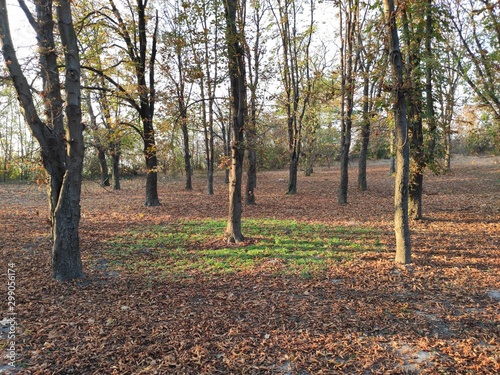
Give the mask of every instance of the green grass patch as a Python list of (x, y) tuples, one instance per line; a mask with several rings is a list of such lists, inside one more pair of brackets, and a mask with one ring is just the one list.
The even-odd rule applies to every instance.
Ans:
[(248, 240), (244, 245), (232, 245), (224, 242), (223, 237), (226, 222), (221, 220), (207, 220), (180, 221), (160, 226), (139, 227), (109, 241), (108, 254), (110, 263), (117, 267), (123, 267), (148, 273), (153, 271), (158, 275), (173, 277), (189, 277), (201, 274), (208, 275), (217, 275), (245, 271), (257, 271), (296, 275), (306, 278), (312, 278), (324, 272), (334, 263), (352, 261), (359, 253), (372, 252), (382, 252), (384, 248), (380, 241), (380, 231), (371, 228), (353, 227), (335, 227), (322, 224), (301, 223), (289, 220), (261, 219), (249, 219), (243, 221), (243, 232)]

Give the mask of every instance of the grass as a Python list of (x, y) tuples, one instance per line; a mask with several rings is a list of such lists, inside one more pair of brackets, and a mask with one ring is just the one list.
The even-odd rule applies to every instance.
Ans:
[(289, 220), (261, 219), (243, 220), (243, 231), (248, 241), (241, 245), (226, 244), (222, 238), (226, 222), (221, 220), (207, 220), (186, 220), (159, 226), (139, 227), (109, 241), (108, 255), (110, 263), (116, 266), (164, 276), (187, 277), (203, 274), (208, 276), (229, 273), (257, 270), (278, 274), (298, 275), (304, 278), (312, 278), (326, 271), (332, 263), (353, 261), (357, 254), (368, 252), (379, 252), (385, 249), (380, 241), (380, 232), (371, 228), (355, 227), (334, 227), (322, 224), (301, 223)]

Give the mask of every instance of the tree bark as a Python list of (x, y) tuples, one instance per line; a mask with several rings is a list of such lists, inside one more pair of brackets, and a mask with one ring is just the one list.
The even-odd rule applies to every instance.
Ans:
[(231, 97), (230, 97), (232, 120), (231, 129), (232, 143), (231, 152), (231, 166), (229, 188), (229, 212), (226, 233), (229, 242), (242, 242), (244, 239), (241, 226), (242, 204), (242, 176), (244, 153), (244, 136), (243, 132), (247, 116), (246, 90), (245, 77), (244, 50), (242, 44), (242, 36), (243, 30), (238, 30), (236, 13), (238, 4), (238, 0), (224, 0), (226, 24), (226, 40), (228, 52), (230, 84), (231, 88)]
[(192, 171), (191, 158), (189, 138), (189, 134), (187, 126), (187, 122), (186, 109), (183, 103), (183, 97), (181, 102), (181, 98), (179, 98), (179, 109), (181, 112), (180, 118), (181, 122), (181, 128), (183, 136), (184, 160), (184, 167), (186, 176), (185, 177), (185, 190), (192, 190)]
[(101, 185), (104, 186), (110, 186), (109, 176), (109, 172), (106, 157), (104, 148), (101, 145), (98, 149), (98, 158), (100, 166), (101, 174)]
[(425, 45), (427, 62), (426, 65), (426, 95), (427, 119), (429, 126), (429, 130), (430, 136), (428, 144), (428, 156), (426, 162), (429, 163), (434, 163), (434, 157), (437, 135), (437, 124), (434, 107), (434, 101), (432, 80), (433, 76), (433, 60), (434, 56), (432, 50), (433, 25), (432, 12), (432, 0), (427, 0), (426, 15), (426, 30)]
[[(354, 76), (354, 43), (357, 21), (357, 14), (359, 7), (356, 1), (353, 5), (353, 0), (347, 2), (348, 7), (345, 20), (346, 26), (345, 40), (343, 37), (341, 42), (347, 49), (341, 48), (345, 56), (342, 59), (345, 63), (342, 68), (342, 100), (345, 105), (345, 112), (343, 111), (341, 135), (340, 173), (340, 181), (338, 195), (338, 204), (347, 204), (348, 186), (348, 177), (349, 155), (351, 142), (352, 122), (352, 117), (354, 106), (354, 87), (355, 83)], [(340, 20), (342, 23), (342, 16)]]
[(112, 150), (111, 152), (113, 176), (113, 189), (116, 190), (120, 190), (121, 186), (120, 185), (120, 171), (119, 167), (120, 159), (120, 153), (119, 149), (117, 150)]
[(289, 178), (287, 194), (292, 194), (292, 195), (297, 193), (297, 185), (298, 171), (299, 157), (299, 153), (297, 152), (293, 152), (290, 157), (289, 168)]
[(403, 31), (407, 49), (406, 66), (406, 79), (410, 87), (406, 89), (407, 115), (411, 145), (410, 152), (409, 200), (409, 216), (417, 220), (422, 218), (422, 211), (423, 174), (425, 167), (425, 158), (423, 128), (422, 109), (423, 98), (422, 97), (423, 89), (421, 83), (421, 72), (420, 65), (421, 61), (420, 50), (422, 36), (422, 24), (417, 24), (417, 31), (410, 32), (410, 21), (407, 10), (403, 8)]
[(93, 145), (97, 150), (98, 154), (97, 155), (100, 166), (101, 176), (101, 186), (110, 186), (109, 178), (109, 174), (105, 151), (105, 147), (103, 146), (100, 138), (98, 132), (97, 118), (93, 110), (91, 98), (90, 94), (87, 94), (85, 100), (87, 105), (87, 109), (88, 115), (90, 119), (90, 123), (88, 126), (93, 132), (94, 143)]
[(52, 275), (58, 282), (83, 277), (79, 238), (80, 204), (83, 158), (84, 154), (83, 127), (81, 123), (80, 78), (80, 67), (76, 36), (73, 27), (70, 4), (67, 0), (59, 0), (56, 10), (59, 32), (64, 53), (65, 71), (65, 98), (66, 132), (64, 132), (63, 115), (63, 106), (57, 66), (55, 71), (50, 71), (57, 57), (53, 34), (52, 1), (41, 1), (36, 4), (37, 18), (40, 21), (35, 29), (38, 36), (42, 77), (44, 84), (44, 106), (47, 123), (41, 120), (36, 109), (31, 91), (15, 53), (12, 42), (5, 0), (0, 0), (0, 38), (4, 59), (15, 88), (27, 122), (41, 149), (42, 162), (50, 177), (49, 192), (49, 202), (53, 244), (51, 256), (52, 262)]
[(154, 130), (152, 125), (152, 121), (146, 118), (143, 122), (144, 134), (144, 152), (146, 163), (146, 197), (145, 206), (159, 206), (160, 204), (158, 195), (157, 180), (157, 165), (156, 147), (154, 134)]
[(394, 108), (396, 143), (396, 171), (394, 200), (395, 206), (394, 226), (396, 241), (396, 262), (406, 264), (411, 262), (411, 248), (408, 215), (408, 190), (409, 168), (409, 143), (407, 137), (406, 100), (403, 88), (403, 62), (399, 44), (399, 38), (396, 23), (396, 13), (394, 10), (394, 0), (383, 0), (385, 17), (389, 39), (389, 57), (393, 71), (394, 83)]
[(363, 85), (363, 109), (361, 133), (361, 146), (358, 167), (358, 189), (362, 191), (367, 191), (367, 181), (366, 170), (367, 162), (368, 148), (370, 137), (370, 127), (369, 100), (369, 78), (368, 73), (366, 70), (365, 73)]
[[(111, 80), (118, 90), (125, 94), (126, 100), (139, 114), (143, 126), (142, 135), (144, 146), (143, 152), (146, 166), (146, 193), (145, 206), (160, 206), (158, 195), (158, 169), (156, 143), (153, 122), (156, 98), (155, 85), (155, 68), (157, 48), (158, 19), (158, 12), (156, 12), (151, 48), (149, 58), (147, 54), (148, 50), (147, 35), (147, 23), (148, 17), (146, 13), (147, 0), (137, 0), (137, 25), (133, 25), (130, 32), (113, 0), (109, 0), (112, 12), (116, 18), (116, 23), (119, 33), (125, 44), (127, 54), (135, 69), (135, 92), (132, 94), (126, 91), (124, 87)], [(95, 71), (102, 76), (104, 73)], [(138, 102), (133, 98), (138, 97)], [(132, 5), (129, 11), (133, 11)]]

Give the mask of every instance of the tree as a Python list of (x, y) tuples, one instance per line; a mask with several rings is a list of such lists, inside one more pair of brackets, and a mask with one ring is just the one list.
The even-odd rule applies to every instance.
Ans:
[(290, 158), (289, 167), (289, 177), (287, 194), (297, 194), (297, 180), (302, 141), (302, 123), (309, 101), (311, 91), (310, 66), (310, 50), (315, 21), (314, 16), (315, 4), (314, 0), (310, 0), (308, 5), (309, 15), (306, 29), (301, 33), (299, 29), (299, 17), (302, 4), (292, 0), (277, 0), (277, 12), (271, 3), (271, 8), (279, 30), (281, 46), (282, 58), (279, 62), (281, 66), (281, 76), (284, 92), (283, 104), (286, 110), (288, 135), (288, 145)]
[[(359, 11), (359, 0), (347, 0), (347, 6), (343, 8), (344, 2), (339, 2), (340, 7), (339, 12), (340, 18), (341, 70), (342, 74), (341, 79), (341, 93), (342, 97), (341, 108), (341, 133), (340, 174), (340, 181), (338, 193), (338, 204), (347, 204), (348, 182), (348, 173), (349, 153), (351, 141), (354, 103), (355, 80), (354, 75), (359, 55), (355, 49), (355, 42), (358, 25)], [(343, 22), (345, 15), (345, 29)]]
[(372, 122), (375, 116), (375, 108), (381, 96), (382, 86), (382, 79), (385, 73), (386, 57), (382, 42), (374, 30), (378, 30), (379, 19), (370, 19), (366, 20), (366, 14), (368, 14), (368, 10), (366, 10), (365, 19), (358, 32), (359, 63), (359, 67), (363, 81), (362, 112), (362, 119), (360, 133), (360, 151), (358, 165), (358, 189), (362, 191), (367, 191), (367, 178), (366, 174), (368, 151), (370, 140)]
[[(247, 100), (245, 79), (246, 75), (244, 57), (244, 31), (241, 16), (244, 12), (244, 5), (237, 0), (224, 0), (226, 26), (226, 40), (228, 55), (228, 60), (230, 84), (230, 103), (232, 119), (231, 124), (231, 164), (229, 188), (229, 212), (226, 233), (229, 242), (240, 242), (244, 240), (242, 233), (241, 223), (242, 205), (242, 174), (244, 154), (244, 128), (248, 117)], [(237, 10), (241, 14), (237, 18)]]
[(394, 109), (396, 141), (396, 166), (395, 189), (394, 199), (395, 201), (395, 209), (394, 224), (396, 239), (396, 262), (406, 264), (411, 262), (411, 250), (410, 235), (408, 217), (408, 191), (409, 169), (409, 144), (407, 137), (406, 100), (403, 85), (403, 74), (404, 66), (399, 44), (399, 37), (396, 22), (396, 13), (394, 7), (394, 0), (383, 0), (388, 40), (389, 57), (393, 72), (393, 80)]
[[(176, 1), (172, 6), (170, 13), (164, 18), (168, 18), (168, 29), (164, 34), (163, 42), (165, 51), (164, 56), (166, 61), (163, 70), (171, 82), (174, 87), (174, 94), (177, 100), (177, 114), (175, 123), (180, 125), (183, 137), (184, 164), (185, 176), (185, 190), (192, 190), (192, 169), (189, 133), (188, 126), (188, 106), (187, 102), (189, 98), (186, 92), (186, 85), (189, 81), (188, 75), (189, 69), (188, 63), (190, 58), (187, 55), (189, 51), (188, 47), (190, 43), (187, 39), (190, 34), (187, 30), (187, 24), (191, 21), (185, 11), (181, 10), (180, 2)], [(165, 8), (165, 12), (169, 11)]]
[(248, 69), (247, 68), (248, 76), (247, 84), (250, 94), (249, 106), (250, 108), (249, 119), (246, 128), (247, 162), (248, 160), (247, 173), (247, 180), (245, 194), (245, 201), (246, 205), (252, 205), (256, 204), (255, 191), (257, 180), (257, 154), (256, 150), (257, 132), (258, 100), (257, 96), (261, 77), (261, 62), (263, 54), (263, 50), (261, 45), (262, 39), (262, 23), (266, 10), (261, 1), (257, 0), (252, 3), (252, 13), (251, 18), (254, 29), (254, 37), (252, 46), (249, 45), (248, 37), (245, 40), (245, 47)]
[(474, 100), (479, 104), (478, 109), (480, 113), (486, 110), (492, 114), (490, 122), (492, 136), (493, 149), (498, 153), (500, 149), (500, 137), (496, 136), (500, 133), (500, 94), (498, 88), (500, 81), (500, 2), (492, 0), (481, 0), (477, 1), (470, 0), (461, 2), (449, 1), (445, 2), (448, 19), (458, 38), (461, 49), (453, 45), (454, 40), (450, 41), (448, 48), (454, 56), (457, 68), (462, 78), (471, 89), (474, 95)]
[[(4, 60), (15, 88), (28, 125), (40, 146), (43, 165), (49, 176), (49, 208), (52, 227), (52, 275), (58, 282), (83, 277), (79, 237), (81, 183), (84, 152), (83, 128), (81, 120), (80, 83), (80, 62), (76, 35), (74, 30), (70, 4), (70, 0), (60, 0), (55, 4), (50, 0), (41, 0), (36, 2), (36, 19), (30, 12), (23, 1), (19, 1), (37, 36), (41, 79), (43, 84), (42, 93), (45, 121), (39, 116), (32, 90), (15, 53), (9, 26), (6, 1), (0, 0), (0, 39)], [(59, 54), (64, 54), (64, 101), (59, 76)], [(54, 22), (53, 11), (55, 7), (60, 41), (60, 49), (56, 44), (54, 34)]]
[(216, 121), (215, 111), (217, 106), (216, 97), (217, 88), (226, 77), (221, 77), (219, 64), (222, 54), (220, 50), (220, 30), (223, 19), (220, 15), (222, 3), (218, 1), (202, 0), (204, 1), (182, 1), (182, 16), (176, 26), (183, 24), (184, 31), (180, 36), (190, 51), (189, 58), (184, 60), (189, 78), (191, 82), (197, 82), (200, 90), (196, 93), (200, 97), (191, 104), (198, 104), (203, 138), (207, 177), (207, 193), (212, 196), (214, 192), (215, 134), (214, 125)]
[[(462, 77), (475, 94), (475, 99), (492, 113), (495, 127), (496, 134), (500, 134), (500, 94), (498, 90), (500, 79), (500, 69), (498, 69), (500, 38), (500, 2), (489, 0), (469, 1), (454, 2), (448, 1), (447, 6), (447, 11), (450, 15), (449, 19), (458, 36), (462, 49), (455, 49), (450, 44), (450, 50), (454, 55), (458, 69)], [(496, 151), (500, 150), (500, 137), (494, 137)]]
[[(110, 84), (105, 78), (103, 74), (97, 74), (88, 70), (83, 76), (82, 83), (87, 103), (88, 125), (86, 129), (93, 139), (93, 145), (97, 147), (102, 167), (106, 161), (105, 155), (107, 154), (111, 157), (112, 165), (113, 189), (120, 190), (120, 162), (124, 121), (123, 116), (119, 116), (120, 108), (124, 108), (123, 100), (116, 95)], [(101, 72), (106, 71), (107, 75), (116, 74), (112, 68), (105, 67), (110, 58), (108, 51), (113, 51), (113, 41), (106, 26), (101, 22), (97, 22), (88, 15), (93, 9), (93, 4), (83, 0), (76, 9), (74, 17), (79, 22), (75, 22), (79, 42), (81, 47), (80, 54), (82, 65), (90, 66)], [(102, 180), (109, 179), (107, 173), (103, 173)]]
[[(405, 67), (406, 95), (408, 123), (409, 129), (409, 137), (411, 142), (410, 155), (409, 206), (409, 214), (415, 219), (420, 219), (422, 215), (422, 198), (424, 170), (426, 162), (425, 158), (423, 120), (423, 74), (421, 65), (422, 59), (422, 55), (421, 46), (424, 35), (425, 19), (420, 16), (422, 12), (422, 1), (415, 1), (402, 8), (403, 35), (405, 43), (406, 51)], [(413, 8), (407, 8), (413, 6)]]
[[(440, 56), (442, 71), (440, 74), (440, 83), (437, 87), (436, 91), (437, 95), (437, 101), (440, 115), (439, 118), (439, 124), (444, 136), (444, 166), (446, 171), (451, 171), (451, 146), (452, 124), (455, 118), (455, 111), (457, 104), (457, 89), (460, 82), (460, 75), (455, 67), (453, 54), (456, 53), (442, 45), (442, 52)], [(445, 35), (444, 40), (453, 39), (453, 35)], [(458, 47), (452, 43), (454, 49)]]
[[(158, 166), (154, 126), (153, 123), (156, 99), (155, 78), (155, 70), (157, 47), (158, 13), (153, 18), (155, 22), (151, 36), (148, 37), (147, 21), (152, 17), (147, 12), (148, 0), (137, 0), (135, 8), (129, 3), (127, 8), (131, 12), (130, 16), (132, 20), (128, 22), (123, 18), (122, 13), (113, 0), (108, 1), (110, 8), (104, 7), (92, 12), (88, 17), (94, 16), (103, 21), (104, 25), (110, 29), (113, 37), (118, 36), (121, 40), (113, 44), (117, 49), (116, 59), (120, 56), (117, 65), (128, 66), (134, 77), (125, 74), (130, 70), (124, 68), (121, 72), (127, 84), (121, 84), (119, 80), (106, 73), (106, 69), (100, 69), (90, 66), (83, 67), (104, 78), (113, 87), (116, 96), (126, 101), (128, 105), (136, 111), (142, 123), (142, 130), (134, 127), (142, 138), (144, 146), (143, 151), (146, 164), (146, 206), (159, 206), (157, 180)], [(109, 70), (114, 71), (117, 66), (111, 66)], [(152, 40), (149, 48), (148, 40)], [(137, 25), (135, 20), (137, 16)]]
[(94, 111), (90, 94), (87, 94), (85, 99), (86, 103), (87, 111), (89, 118), (89, 124), (86, 126), (92, 130), (93, 139), (90, 144), (95, 147), (98, 153), (98, 158), (100, 166), (101, 172), (101, 186), (110, 186), (109, 178), (109, 174), (107, 162), (106, 157), (106, 149), (101, 139), (100, 134), (98, 127), (97, 118)]

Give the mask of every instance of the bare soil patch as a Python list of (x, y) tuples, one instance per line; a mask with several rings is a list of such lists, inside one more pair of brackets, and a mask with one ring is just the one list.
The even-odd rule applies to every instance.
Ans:
[[(83, 187), (81, 232), (82, 252), (86, 279), (61, 285), (50, 278), (50, 243), (45, 189), (34, 185), (0, 185), (0, 247), (3, 270), (0, 342), (4, 353), (7, 345), (7, 279), (7, 265), (14, 262), (16, 271), (16, 366), (13, 370), (0, 360), (0, 373), (35, 374), (225, 374), (496, 374), (500, 371), (499, 326), (500, 246), (500, 158), (460, 158), (454, 160), (452, 173), (440, 176), (425, 175), (424, 220), (411, 222), (414, 263), (408, 267), (393, 264), (393, 178), (388, 175), (388, 162), (378, 161), (369, 163), (367, 192), (356, 190), (356, 165), (350, 171), (349, 203), (339, 207), (336, 198), (339, 174), (338, 167), (317, 169), (311, 177), (300, 176), (298, 195), (285, 196), (287, 171), (259, 173), (256, 193), (258, 205), (244, 208), (244, 217), (288, 219), (342, 226), (378, 228), (386, 250), (375, 255), (361, 253), (331, 269), (323, 277), (305, 278), (280, 276), (265, 268), (217, 277), (190, 277), (167, 280), (139, 271), (115, 272), (107, 251), (109, 239), (155, 224), (168, 225), (182, 219), (225, 218), (227, 211), (227, 191), (222, 174), (217, 174), (215, 194), (208, 197), (202, 175), (195, 178), (193, 191), (184, 191), (182, 178), (160, 177), (160, 207), (144, 208), (144, 183), (142, 179), (124, 180), (120, 191), (105, 189), (90, 180)], [(213, 246), (221, 246), (218, 238), (213, 238)]]

